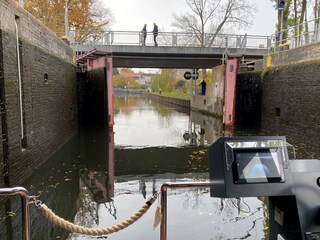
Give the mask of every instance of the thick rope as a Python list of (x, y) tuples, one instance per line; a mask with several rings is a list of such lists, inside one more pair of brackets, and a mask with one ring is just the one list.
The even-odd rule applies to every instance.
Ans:
[(45, 217), (56, 225), (69, 231), (74, 233), (78, 233), (87, 235), (98, 236), (111, 234), (115, 232), (117, 232), (131, 225), (143, 216), (154, 202), (157, 196), (153, 196), (146, 202), (138, 212), (133, 215), (128, 219), (122, 222), (115, 225), (109, 227), (96, 229), (92, 228), (83, 227), (83, 226), (76, 225), (58, 216), (50, 209), (44, 204), (42, 203), (38, 205), (38, 209)]

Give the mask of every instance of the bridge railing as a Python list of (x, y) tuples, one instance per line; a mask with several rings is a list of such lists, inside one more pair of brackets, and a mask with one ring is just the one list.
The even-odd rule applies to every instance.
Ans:
[[(268, 49), (271, 45), (271, 36), (230, 34), (219, 34), (215, 36), (212, 34), (204, 34), (204, 44), (200, 45), (200, 35), (188, 33), (176, 32), (159, 32), (157, 38), (158, 46), (191, 47), (205, 47), (234, 48), (241, 48), (245, 42), (245, 48), (259, 49)], [(110, 46), (115, 45), (138, 46), (142, 46), (143, 40), (143, 33), (136, 31), (110, 31), (97, 34), (92, 34), (87, 37), (85, 41), (80, 41), (74, 40), (75, 33), (70, 32), (70, 42), (74, 45), (105, 45)], [(154, 46), (153, 33), (149, 32), (146, 39), (146, 46)]]
[(320, 41), (320, 18), (317, 18), (292, 26), (277, 32), (271, 36), (272, 42), (270, 50), (272, 52), (280, 51), (284, 49), (293, 48), (313, 43)]

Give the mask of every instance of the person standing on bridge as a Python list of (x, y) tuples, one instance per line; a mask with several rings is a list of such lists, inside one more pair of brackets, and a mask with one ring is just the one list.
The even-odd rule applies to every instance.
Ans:
[(157, 27), (156, 23), (154, 23), (154, 27), (152, 33), (153, 31), (153, 37), (155, 46), (158, 46), (156, 39), (158, 35), (158, 25)]
[(143, 41), (142, 45), (145, 46), (146, 44), (147, 30), (147, 24), (144, 24), (143, 29), (142, 28), (141, 32), (143, 35)]

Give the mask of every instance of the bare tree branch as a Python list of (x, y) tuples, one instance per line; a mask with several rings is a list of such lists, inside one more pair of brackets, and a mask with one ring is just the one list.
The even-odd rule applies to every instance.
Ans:
[[(173, 13), (174, 21), (172, 24), (178, 31), (196, 34), (200, 46), (206, 46), (204, 45), (212, 46), (217, 35), (217, 34), (221, 33), (228, 28), (244, 28), (249, 26), (252, 22), (255, 10), (255, 6), (254, 6), (246, 0), (186, 0), (186, 3), (190, 10), (189, 12), (179, 15)], [(212, 34), (209, 43), (205, 44), (205, 33), (209, 33)]]

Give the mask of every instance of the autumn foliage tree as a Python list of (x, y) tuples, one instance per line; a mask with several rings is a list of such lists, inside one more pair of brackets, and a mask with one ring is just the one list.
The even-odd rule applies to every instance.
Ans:
[(109, 8), (104, 7), (102, 0), (25, 0), (24, 8), (50, 29), (60, 36), (65, 35), (65, 7), (67, 4), (68, 10), (68, 26), (71, 31), (75, 33), (75, 41), (84, 41), (97, 36), (110, 27), (114, 19), (112, 12)]
[(177, 82), (174, 75), (174, 71), (170, 69), (162, 69), (161, 72), (161, 74), (154, 75), (151, 80), (151, 90), (154, 92), (158, 92), (161, 88), (161, 91), (166, 92), (171, 92), (175, 91)]
[(113, 87), (115, 88), (132, 89), (137, 89), (141, 87), (138, 82), (131, 77), (124, 76), (120, 74), (113, 77)]

